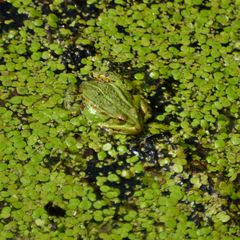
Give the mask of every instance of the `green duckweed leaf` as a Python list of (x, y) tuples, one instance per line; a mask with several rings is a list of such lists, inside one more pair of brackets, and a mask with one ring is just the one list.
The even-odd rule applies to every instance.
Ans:
[(59, 19), (58, 18), (55, 14), (51, 13), (50, 13), (47, 18), (48, 22), (48, 23), (51, 27), (55, 28), (59, 25), (58, 24)]
[(240, 134), (235, 134), (231, 137), (231, 141), (233, 145), (240, 145)]
[(221, 222), (225, 222), (224, 223), (229, 221), (230, 220), (230, 216), (223, 212), (221, 212), (217, 214), (216, 216)]
[(225, 141), (221, 139), (219, 139), (215, 141), (215, 147), (218, 148), (224, 148), (225, 146)]

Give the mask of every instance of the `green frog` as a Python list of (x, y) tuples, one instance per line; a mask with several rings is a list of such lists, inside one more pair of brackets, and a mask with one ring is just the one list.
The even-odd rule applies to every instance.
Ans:
[(151, 116), (149, 104), (138, 94), (134, 95), (131, 95), (132, 86), (124, 80), (118, 75), (114, 73), (103, 74), (99, 73), (93, 73), (93, 80), (87, 81), (82, 81), (80, 88), (81, 97), (83, 104), (83, 109), (82, 113), (90, 122), (95, 123), (100, 127), (105, 129), (114, 131), (115, 132), (119, 132), (124, 134), (135, 135), (139, 133), (143, 130), (143, 122)]

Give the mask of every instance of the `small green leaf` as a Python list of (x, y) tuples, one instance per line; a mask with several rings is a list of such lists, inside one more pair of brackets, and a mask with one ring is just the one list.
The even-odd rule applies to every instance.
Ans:
[(228, 216), (225, 212), (221, 212), (216, 215), (216, 216), (220, 221), (225, 223), (226, 222), (227, 222), (231, 219), (229, 215)]
[(50, 13), (47, 18), (48, 22), (49, 25), (54, 28), (57, 28), (58, 24), (57, 25), (58, 21), (58, 18), (55, 14), (51, 13)]
[(231, 141), (233, 145), (240, 145), (240, 134), (235, 134), (231, 137)]
[(219, 139), (215, 141), (215, 147), (218, 148), (224, 148), (225, 146), (225, 141), (221, 139)]

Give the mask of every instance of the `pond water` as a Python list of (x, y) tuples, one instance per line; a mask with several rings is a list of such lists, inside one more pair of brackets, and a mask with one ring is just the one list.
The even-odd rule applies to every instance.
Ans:
[[(239, 30), (240, 2), (227, 0), (217, 1), (188, 0), (166, 1), (145, 0), (141, 1), (49, 0), (40, 1), (28, 0), (0, 1), (0, 190), (0, 239), (107, 239), (154, 239), (240, 239), (239, 216), (240, 184), (240, 121), (239, 117), (240, 95), (240, 51)], [(106, 73), (116, 72), (131, 84), (130, 95), (139, 95), (151, 105), (151, 117), (145, 121), (143, 131), (136, 135), (127, 135), (102, 128), (88, 121), (83, 113), (80, 86), (83, 81), (92, 81), (95, 71)], [(127, 109), (117, 117), (125, 120), (131, 117), (131, 109)], [(108, 109), (107, 116), (116, 124), (116, 115), (112, 117), (112, 109)], [(104, 106), (86, 105), (99, 113)], [(107, 93), (106, 98), (114, 105), (116, 100), (111, 97), (115, 94)], [(122, 89), (117, 88), (118, 97)]]

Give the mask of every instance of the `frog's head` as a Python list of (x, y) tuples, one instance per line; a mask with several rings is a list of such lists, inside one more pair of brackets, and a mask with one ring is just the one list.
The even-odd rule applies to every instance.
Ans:
[(140, 133), (143, 129), (143, 118), (136, 108), (132, 108), (134, 109), (129, 109), (129, 111), (127, 114), (123, 113), (120, 113), (116, 116), (104, 122), (98, 124), (99, 126), (103, 128), (112, 130), (116, 132), (122, 133), (130, 135), (135, 135)]

